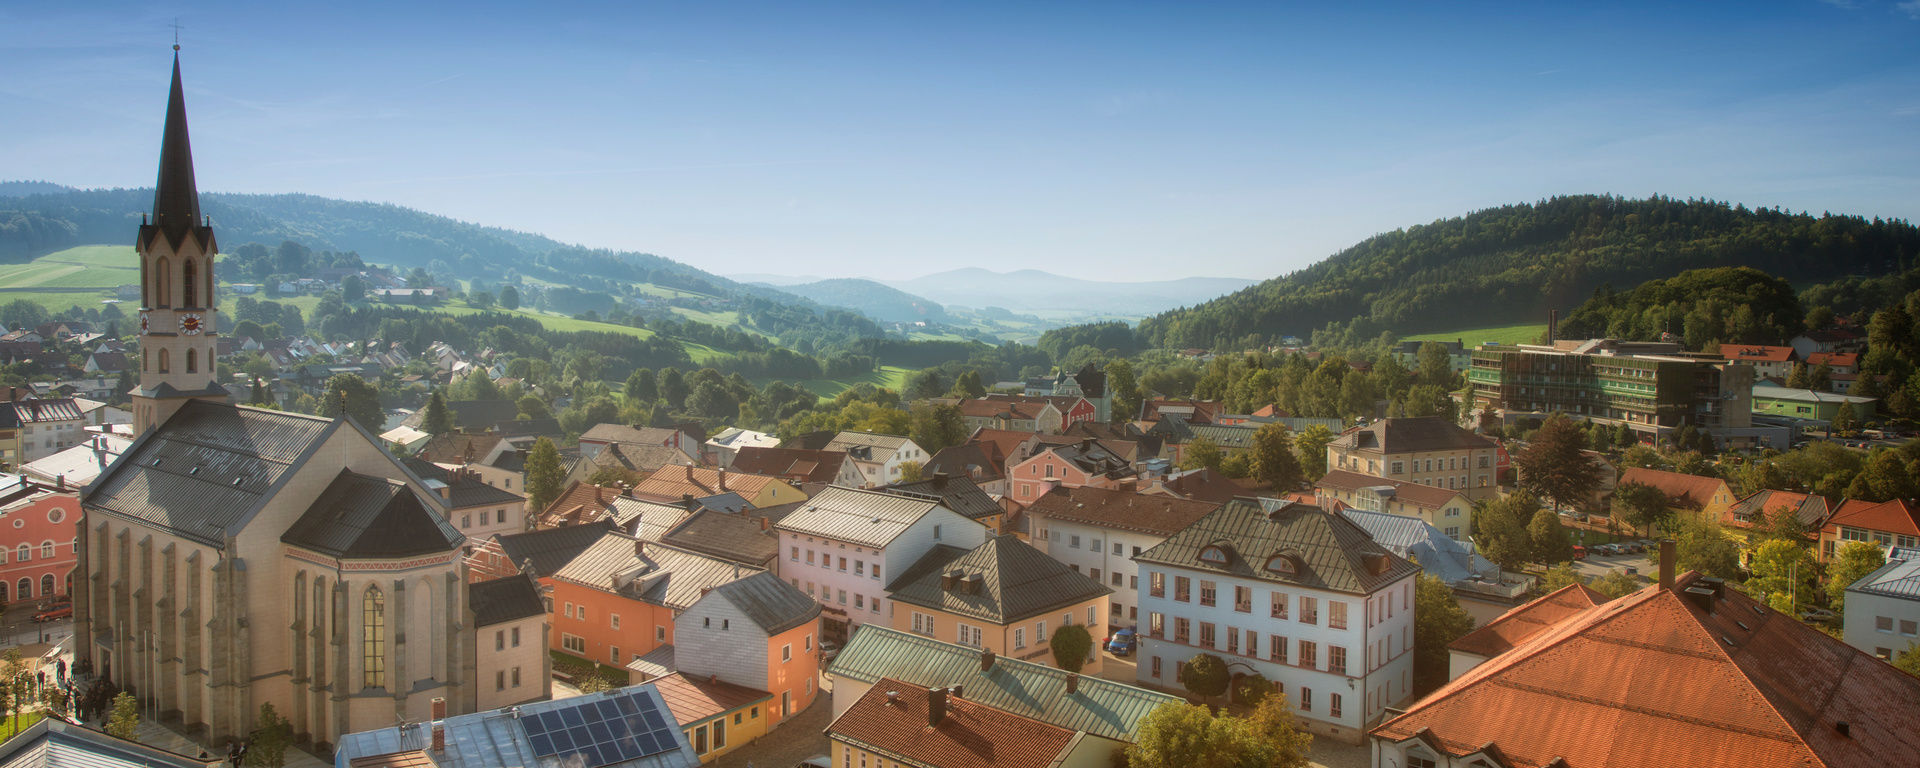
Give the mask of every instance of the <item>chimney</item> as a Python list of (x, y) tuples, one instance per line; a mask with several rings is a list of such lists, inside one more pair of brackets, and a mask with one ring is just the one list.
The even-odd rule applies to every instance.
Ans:
[(1558, 313), (1557, 309), (1550, 309), (1546, 343), (1550, 345), (1557, 339), (1558, 317)]
[(964, 687), (960, 685), (956, 685), (949, 688), (952, 699), (964, 699)]
[(899, 692), (895, 690), (890, 690), (885, 693), (887, 707), (888, 706), (895, 706), (898, 704)]
[(436, 697), (431, 700), (431, 719), (435, 721), (443, 720), (447, 717), (446, 700), (442, 697)]
[(1696, 607), (1710, 616), (1713, 612), (1714, 589), (1706, 586), (1696, 584), (1686, 588), (1683, 592), (1683, 596)]
[(727, 478), (727, 474), (725, 468), (721, 468), (717, 470), (717, 481), (718, 489), (722, 492), (728, 491), (726, 482)]
[(594, 486), (595, 490), (596, 503), (604, 503), (604, 488), (597, 484)]
[(1676, 563), (1676, 545), (1673, 539), (1669, 538), (1659, 541), (1659, 588), (1663, 591), (1672, 591), (1674, 586)]
[(66, 491), (66, 485), (63, 473), (56, 475), (56, 490), (61, 491)]
[(936, 489), (943, 489), (946, 485), (948, 481), (948, 474), (944, 471), (937, 471), (933, 474), (932, 481), (932, 487)]
[(645, 557), (646, 553), (645, 549), (646, 545), (645, 541), (641, 539), (636, 539), (634, 543), (635, 557)]
[(985, 672), (990, 671), (995, 662), (996, 657), (994, 653), (991, 649), (983, 649), (980, 658), (980, 671)]
[(1076, 673), (1069, 673), (1066, 677), (1066, 693), (1070, 695), (1076, 693), (1078, 682), (1080, 676)]
[(764, 516), (758, 518), (759, 527), (762, 532), (768, 531), (770, 527), (770, 519)]
[(942, 572), (941, 579), (941, 588), (943, 592), (952, 592), (958, 579), (958, 571), (950, 571)]
[(938, 727), (945, 718), (948, 704), (947, 698), (948, 692), (945, 688), (935, 687), (928, 690), (928, 727)]
[(445, 748), (445, 734), (443, 721), (446, 717), (446, 700), (441, 697), (436, 697), (431, 700), (432, 736), (432, 750), (437, 753), (444, 752)]

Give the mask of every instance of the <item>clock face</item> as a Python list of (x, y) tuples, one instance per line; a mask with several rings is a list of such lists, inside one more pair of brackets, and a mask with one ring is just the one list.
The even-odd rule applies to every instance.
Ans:
[(203, 331), (201, 315), (194, 313), (186, 313), (181, 316), (180, 325), (182, 333), (189, 335), (198, 335)]

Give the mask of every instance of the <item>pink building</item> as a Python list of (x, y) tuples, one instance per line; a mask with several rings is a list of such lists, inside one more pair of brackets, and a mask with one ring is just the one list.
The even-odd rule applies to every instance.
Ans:
[(73, 570), (77, 563), (75, 547), (77, 524), (81, 517), (77, 495), (71, 491), (63, 491), (28, 483), (0, 499), (0, 600), (8, 604), (20, 604), (54, 597), (65, 598), (69, 592)]
[(1030, 505), (1054, 487), (1068, 487), (1120, 488), (1124, 480), (1137, 476), (1129, 462), (1094, 439), (1089, 438), (1073, 444), (1050, 446), (1010, 468), (1008, 473), (1014, 502), (1022, 506)]

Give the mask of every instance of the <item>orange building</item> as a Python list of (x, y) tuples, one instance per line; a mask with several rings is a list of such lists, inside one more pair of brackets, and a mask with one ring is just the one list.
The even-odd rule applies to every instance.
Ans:
[(675, 616), (696, 602), (707, 590), (762, 571), (675, 547), (645, 542), (628, 534), (608, 530), (541, 582), (551, 588), (549, 596), (553, 612), (551, 647), (581, 658), (620, 667), (674, 640)]

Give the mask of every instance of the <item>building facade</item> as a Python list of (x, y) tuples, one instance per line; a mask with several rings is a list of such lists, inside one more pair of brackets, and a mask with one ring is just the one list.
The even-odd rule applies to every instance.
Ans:
[(1054, 663), (1049, 634), (1068, 626), (1084, 627), (1094, 642), (1080, 672), (1098, 676), (1104, 656), (1096, 645), (1106, 636), (1107, 602), (1112, 590), (1048, 557), (1013, 535), (997, 535), (971, 550), (937, 545), (890, 585), (892, 628), (991, 651), (1000, 656), (1046, 664)]
[(0, 603), (19, 605), (66, 598), (69, 594), (78, 557), (76, 550), (76, 526), (81, 524), (82, 516), (77, 491), (61, 491), (26, 484), (19, 494), (0, 500)]
[(843, 643), (854, 627), (868, 623), (889, 624), (886, 607), (889, 579), (903, 572), (938, 544), (971, 549), (987, 540), (987, 528), (932, 499), (874, 491), (829, 486), (774, 524), (780, 543), (777, 574), (812, 597), (823, 607), (823, 635), (830, 640)]
[(1475, 501), (1498, 495), (1499, 446), (1493, 441), (1462, 428), (1441, 417), (1384, 419), (1343, 433), (1327, 446), (1327, 465), (1330, 469), (1459, 491)]
[(1646, 344), (1598, 339), (1581, 342), (1560, 342), (1555, 345), (1485, 345), (1475, 349), (1468, 375), (1476, 408), (1512, 417), (1558, 412), (1611, 425), (1624, 423), (1645, 439), (1655, 439), (1687, 425), (1714, 431), (1752, 427), (1754, 366), (1712, 358), (1686, 356), (1676, 345)]
[(1888, 661), (1920, 643), (1920, 549), (1896, 549), (1886, 564), (1846, 588), (1842, 638), (1850, 646)]
[(1167, 538), (1220, 506), (1219, 502), (1180, 499), (1162, 495), (1145, 495), (1125, 490), (1061, 487), (1050, 491), (1025, 509), (1033, 546), (1072, 569), (1112, 588), (1107, 621), (1114, 627), (1135, 626), (1140, 620), (1138, 596), (1139, 576), (1133, 557), (1162, 543)]

